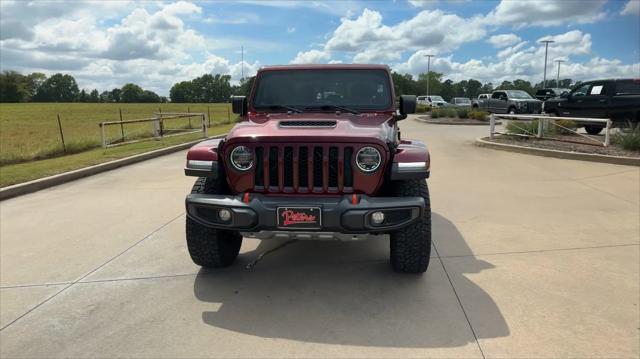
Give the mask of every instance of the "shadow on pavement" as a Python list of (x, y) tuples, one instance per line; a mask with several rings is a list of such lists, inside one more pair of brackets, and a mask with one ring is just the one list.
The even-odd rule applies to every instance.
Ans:
[[(269, 254), (251, 270), (201, 270), (195, 279), (194, 294), (200, 301), (211, 303), (211, 310), (203, 312), (202, 320), (209, 325), (249, 335), (319, 343), (390, 347), (453, 347), (462, 346), (475, 341), (438, 258), (432, 257), (428, 272), (423, 276), (393, 273), (388, 263), (388, 241), (350, 242), (309, 242), (295, 243)], [(483, 318), (490, 318), (488, 323), (477, 323), (482, 326), (481, 339), (508, 336), (509, 329), (496, 304), (488, 294), (467, 279), (464, 274), (493, 268), (492, 264), (472, 258), (471, 265), (464, 265), (465, 273), (447, 272), (454, 283), (462, 283), (466, 291), (463, 296), (482, 302)], [(456, 227), (444, 217), (433, 214), (434, 235), (440, 235), (448, 241), (458, 241), (455, 248), (465, 248), (471, 253)], [(252, 255), (277, 246), (280, 242), (263, 241)]]

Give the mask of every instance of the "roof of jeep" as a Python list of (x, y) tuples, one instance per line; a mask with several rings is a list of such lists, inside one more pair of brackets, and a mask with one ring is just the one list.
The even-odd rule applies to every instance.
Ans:
[(353, 69), (376, 70), (383, 70), (388, 71), (389, 69), (388, 65), (374, 64), (291, 64), (287, 65), (271, 65), (262, 67), (259, 71), (280, 70), (305, 70), (328, 69)]

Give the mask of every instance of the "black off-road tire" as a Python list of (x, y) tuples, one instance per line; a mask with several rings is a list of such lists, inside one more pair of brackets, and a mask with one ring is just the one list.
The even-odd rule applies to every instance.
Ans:
[(390, 187), (392, 195), (400, 197), (414, 197), (418, 196), (424, 198), (425, 204), (425, 209), (421, 217), (414, 223), (390, 234), (390, 261), (393, 269), (398, 272), (409, 273), (424, 273), (427, 269), (430, 261), (431, 241), (431, 215), (429, 191), (425, 180), (407, 180), (403, 181), (392, 182)]
[(599, 126), (587, 125), (588, 126), (584, 126), (586, 132), (591, 135), (597, 135), (602, 131), (603, 127)]
[[(235, 231), (216, 229), (205, 226), (193, 220), (187, 216), (186, 221), (186, 237), (189, 254), (194, 263), (203, 267), (212, 268), (219, 268), (226, 267), (232, 264), (238, 255), (242, 242), (242, 237), (239, 232)], [(228, 194), (229, 190), (225, 181), (223, 180), (200, 177), (196, 181), (191, 192), (193, 194)]]

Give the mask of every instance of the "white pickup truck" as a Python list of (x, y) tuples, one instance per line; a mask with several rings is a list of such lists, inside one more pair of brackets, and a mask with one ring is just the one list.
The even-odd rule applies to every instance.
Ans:
[(440, 96), (436, 95), (432, 95), (428, 96), (418, 96), (417, 99), (417, 104), (429, 106), (434, 107), (441, 107), (446, 105), (447, 104), (445, 100)]

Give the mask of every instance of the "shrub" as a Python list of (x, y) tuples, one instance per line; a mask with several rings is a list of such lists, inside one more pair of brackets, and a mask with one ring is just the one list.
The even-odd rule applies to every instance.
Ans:
[(443, 116), (442, 111), (439, 109), (435, 108), (431, 110), (431, 118), (438, 118)]
[(418, 104), (416, 107), (416, 113), (425, 113), (430, 111), (431, 110), (430, 106), (421, 104)]
[(458, 109), (457, 110), (457, 116), (462, 119), (465, 119), (469, 117), (469, 113), (468, 109), (462, 108)]
[(571, 135), (575, 134), (569, 130), (575, 130), (578, 126), (576, 122), (572, 120), (555, 120), (555, 125), (550, 123), (548, 128), (544, 131), (556, 134)]
[(488, 121), (488, 112), (474, 110), (469, 113), (469, 117), (476, 120), (483, 121)]
[(613, 142), (623, 147), (624, 149), (634, 151), (640, 151), (640, 123), (633, 124), (629, 123), (629, 126), (625, 128), (621, 128), (613, 137)]
[(508, 133), (513, 134), (532, 135), (536, 135), (538, 130), (538, 121), (537, 120), (533, 121), (509, 121), (506, 125), (506, 129)]

